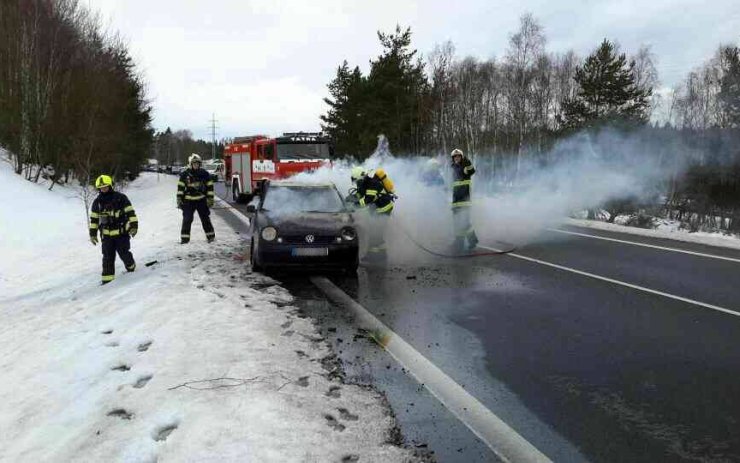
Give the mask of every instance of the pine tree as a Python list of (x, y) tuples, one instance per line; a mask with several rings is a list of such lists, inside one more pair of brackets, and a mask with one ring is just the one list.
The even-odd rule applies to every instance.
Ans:
[(378, 37), (384, 50), (377, 59), (371, 62), (371, 69), (368, 78), (367, 103), (368, 123), (363, 132), (362, 139), (374, 143), (378, 134), (385, 134), (393, 151), (398, 153), (407, 152), (419, 152), (423, 143), (423, 133), (427, 119), (425, 115), (425, 101), (429, 94), (429, 85), (425, 75), (421, 59), (416, 56), (417, 50), (411, 48), (411, 31), (409, 27), (402, 31), (400, 26), (396, 26), (395, 33), (386, 34), (378, 31)]
[(625, 54), (617, 54), (613, 43), (605, 39), (596, 51), (590, 55), (582, 66), (577, 67), (574, 79), (578, 85), (578, 91), (574, 98), (566, 100), (563, 106), (563, 113), (560, 117), (560, 122), (565, 129), (575, 129), (613, 122), (645, 123), (648, 119), (649, 98), (652, 94), (652, 88), (640, 88), (637, 83), (635, 72), (635, 61), (628, 63)]
[(366, 116), (363, 109), (364, 101), (363, 95), (365, 87), (365, 79), (358, 67), (351, 71), (346, 60), (338, 67), (336, 76), (328, 85), (331, 98), (323, 98), (330, 108), (326, 115), (321, 116), (323, 130), (334, 140), (336, 152), (341, 155), (359, 156), (363, 151), (363, 147), (367, 152), (367, 147), (360, 142), (361, 127)]

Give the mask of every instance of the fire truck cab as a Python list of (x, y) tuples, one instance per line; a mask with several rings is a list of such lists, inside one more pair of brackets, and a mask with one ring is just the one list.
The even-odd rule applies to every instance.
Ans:
[(225, 176), (226, 184), (230, 187), (233, 200), (239, 202), (249, 201), (255, 195), (259, 195), (263, 181), (283, 179), (299, 173), (315, 170), (326, 165), (330, 165), (334, 153), (329, 138), (321, 133), (296, 132), (294, 133), (285, 133), (280, 137), (273, 138), (263, 135), (256, 135), (235, 138), (232, 143), (226, 145), (224, 151)]

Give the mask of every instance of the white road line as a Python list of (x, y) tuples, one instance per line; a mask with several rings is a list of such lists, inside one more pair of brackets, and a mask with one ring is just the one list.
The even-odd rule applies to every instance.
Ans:
[(453, 380), (375, 317), (365, 308), (324, 277), (312, 277), (311, 281), (333, 301), (353, 311), (359, 323), (365, 328), (377, 333), (378, 343), (405, 368), (451, 412), (477, 436), (500, 458), (506, 462), (550, 462), (551, 460), (521, 436)]
[[(601, 276), (587, 272), (556, 264), (529, 257), (514, 253), (509, 253), (505, 255), (566, 271), (615, 284), (676, 300), (703, 307), (735, 316), (740, 316), (740, 312), (714, 305), (651, 289), (641, 286)], [(500, 250), (478, 244), (479, 247), (490, 250), (500, 252)]]
[(548, 231), (591, 238), (627, 244), (668, 251), (676, 252), (703, 257), (711, 258), (740, 263), (740, 259), (698, 252), (691, 251), (675, 248), (654, 245), (632, 241), (618, 239), (601, 236), (575, 232), (560, 229), (548, 228)]

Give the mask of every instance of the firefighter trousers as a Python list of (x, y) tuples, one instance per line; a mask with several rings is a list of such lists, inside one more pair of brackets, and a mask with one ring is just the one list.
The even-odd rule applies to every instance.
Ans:
[(210, 242), (215, 236), (214, 229), (210, 219), (210, 211), (208, 207), (206, 197), (199, 200), (185, 200), (182, 205), (183, 218), (181, 230), (181, 242), (189, 242), (191, 226), (193, 221), (195, 212), (197, 211), (204, 231), (207, 238)]
[(387, 249), (386, 247), (385, 238), (386, 231), (390, 217), (390, 213), (384, 213), (378, 214), (372, 212), (369, 218), (368, 237), (368, 248), (366, 258), (372, 259), (378, 257), (385, 258)]
[(478, 239), (472, 225), (471, 216), (471, 208), (468, 206), (459, 207), (453, 208), (453, 220), (455, 236), (454, 246), (456, 250), (461, 251), (465, 249), (465, 242), (467, 242), (468, 249), (474, 249), (478, 242)]
[(102, 256), (102, 284), (112, 281), (115, 277), (115, 265), (116, 253), (120, 257), (128, 271), (134, 271), (136, 266), (134, 258), (130, 250), (130, 238), (128, 234), (124, 234), (114, 237), (103, 237), (101, 242)]

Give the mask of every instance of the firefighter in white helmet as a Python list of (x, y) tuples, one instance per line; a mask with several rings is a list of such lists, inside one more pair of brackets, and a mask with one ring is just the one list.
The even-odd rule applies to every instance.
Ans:
[(452, 176), (452, 205), (455, 236), (454, 246), (457, 251), (471, 250), (475, 248), (478, 242), (478, 239), (472, 225), (471, 216), (471, 195), (472, 175), (476, 172), (469, 159), (465, 157), (463, 151), (456, 148), (451, 153), (452, 162), (451, 166)]
[(214, 229), (210, 219), (210, 212), (209, 208), (213, 206), (214, 200), (214, 183), (207, 171), (201, 168), (202, 160), (198, 154), (192, 154), (188, 160), (189, 167), (180, 175), (177, 192), (177, 206), (182, 210), (183, 216), (181, 231), (181, 245), (190, 242), (190, 231), (195, 212), (197, 211), (208, 242), (214, 241), (215, 237)]

